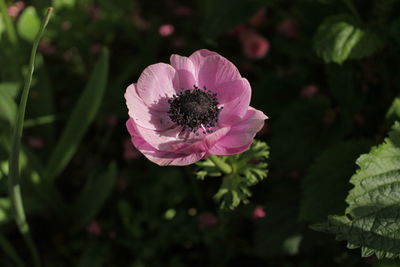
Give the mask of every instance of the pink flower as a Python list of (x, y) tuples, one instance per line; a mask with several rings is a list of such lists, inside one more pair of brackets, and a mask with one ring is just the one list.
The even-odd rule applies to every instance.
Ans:
[(296, 39), (299, 35), (298, 25), (297, 24), (294, 20), (290, 19), (287, 19), (283, 21), (277, 26), (276, 31), (280, 34), (288, 38)]
[(173, 35), (174, 30), (174, 26), (171, 24), (164, 24), (159, 27), (159, 34), (162, 36), (166, 37), (171, 35), (172, 33)]
[(247, 31), (240, 36), (240, 39), (243, 45), (244, 54), (248, 57), (254, 59), (260, 59), (264, 57), (268, 52), (270, 48), (270, 45), (268, 40), (260, 35), (252, 31)]
[(100, 224), (97, 222), (96, 221), (92, 221), (89, 225), (87, 225), (86, 229), (89, 234), (96, 236), (100, 235), (102, 231), (101, 228)]
[(213, 214), (209, 212), (206, 212), (199, 214), (197, 217), (199, 228), (203, 230), (217, 225), (218, 223), (218, 218)]
[(301, 92), (301, 96), (306, 97), (311, 97), (315, 95), (318, 91), (318, 87), (314, 85), (311, 84), (311, 85), (306, 86), (302, 88)]
[(16, 3), (8, 7), (7, 12), (10, 17), (15, 18), (17, 17), (24, 8), (25, 6), (24, 2), (20, 1), (17, 1)]
[(125, 97), (129, 112), (129, 118), (126, 124), (134, 146), (150, 160), (159, 165), (188, 165), (211, 155), (231, 155), (243, 152), (250, 146), (256, 133), (262, 128), (267, 117), (262, 112), (250, 107), (251, 88), (249, 82), (241, 76), (238, 70), (230, 61), (216, 53), (208, 50), (200, 50), (187, 57), (172, 55), (170, 59), (171, 65), (160, 63), (148, 66), (142, 73), (137, 83), (129, 86), (126, 91)]
[(262, 218), (266, 216), (266, 214), (264, 210), (264, 207), (262, 206), (256, 206), (253, 211), (252, 216), (253, 219), (257, 219)]

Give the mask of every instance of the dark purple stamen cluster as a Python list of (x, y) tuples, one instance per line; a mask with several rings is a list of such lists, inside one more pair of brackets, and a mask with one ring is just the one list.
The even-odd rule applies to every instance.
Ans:
[(202, 90), (194, 85), (194, 89), (188, 89), (177, 94), (168, 100), (170, 107), (168, 113), (172, 121), (183, 128), (183, 131), (188, 130), (197, 134), (198, 136), (197, 130), (202, 127), (204, 135), (213, 131), (207, 128), (215, 127), (218, 121), (218, 117), (222, 107), (218, 108), (217, 94), (213, 93), (205, 88)]

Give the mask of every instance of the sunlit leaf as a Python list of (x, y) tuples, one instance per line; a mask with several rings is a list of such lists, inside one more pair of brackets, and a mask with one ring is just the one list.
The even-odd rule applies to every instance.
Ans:
[(40, 19), (36, 11), (35, 7), (31, 6), (25, 8), (19, 19), (17, 23), (17, 29), (20, 36), (22, 38), (28, 41), (33, 42), (40, 28)]
[(378, 146), (373, 148), (370, 152), (359, 157), (356, 163), (360, 168), (353, 176), (350, 181), (355, 187), (350, 191), (346, 200), (348, 206), (343, 216), (330, 216), (327, 222), (315, 226), (316, 230), (323, 231), (336, 234), (338, 240), (347, 240), (349, 248), (354, 248), (361, 247), (361, 252), (363, 257), (367, 257), (374, 254), (379, 258), (392, 258), (400, 256), (400, 170), (400, 124), (396, 122), (384, 143)]

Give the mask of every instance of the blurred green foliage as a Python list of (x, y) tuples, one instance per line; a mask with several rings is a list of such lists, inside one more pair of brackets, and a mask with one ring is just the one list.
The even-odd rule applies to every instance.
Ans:
[[(0, 0), (0, 266), (32, 266), (27, 249), (12, 220), (7, 189), (8, 161), (11, 133), (35, 31), (46, 7), (55, 6), (55, 12), (40, 46), (27, 110), (21, 156), (22, 192), (32, 232), (45, 266), (303, 266), (400, 266), (398, 261), (381, 261), (372, 256), (363, 259), (359, 250), (348, 250), (345, 243), (335, 241), (334, 236), (311, 230), (309, 224), (326, 222), (328, 215), (337, 215), (345, 221), (339, 225), (331, 216), (329, 232), (336, 232), (355, 246), (370, 246), (350, 233), (351, 219), (345, 216), (345, 199), (354, 184), (353, 195), (362, 184), (348, 182), (356, 170), (355, 160), (374, 144), (382, 143), (390, 127), (399, 117), (397, 98), (399, 93), (400, 0), (232, 0), (155, 0), (29, 0), (23, 2)], [(228, 212), (220, 211), (213, 198), (222, 183), (221, 178), (208, 176), (201, 182), (196, 181), (193, 167), (159, 167), (149, 162), (129, 145), (129, 135), (124, 126), (128, 116), (123, 95), (127, 86), (137, 80), (142, 70), (149, 64), (168, 61), (171, 54), (189, 55), (200, 47), (214, 50), (232, 61), (252, 85), (252, 105), (270, 117), (258, 138), (270, 144), (269, 176), (254, 186), (248, 203)], [(244, 33), (256, 33), (269, 43), (267, 54), (257, 59), (246, 53), (245, 47), (250, 42)], [(174, 31), (169, 37), (159, 34), (159, 27), (165, 24), (174, 25)], [(368, 216), (353, 214), (354, 222), (373, 220)], [(399, 241), (397, 235), (384, 246), (375, 248), (380, 251)], [(387, 201), (388, 194), (381, 192), (380, 197)], [(380, 212), (374, 212), (374, 218), (382, 219)], [(348, 199), (349, 209), (353, 212), (353, 202)], [(370, 250), (363, 249), (364, 256), (372, 254)], [(360, 232), (369, 231), (361, 226)], [(374, 184), (367, 183), (365, 190)]]

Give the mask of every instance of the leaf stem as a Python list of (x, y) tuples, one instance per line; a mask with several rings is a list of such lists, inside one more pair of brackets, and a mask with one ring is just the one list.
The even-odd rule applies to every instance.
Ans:
[(34, 67), (37, 49), (41, 38), (48, 23), (53, 10), (50, 6), (47, 10), (45, 17), (42, 22), (40, 29), (34, 41), (31, 53), (29, 65), (29, 72), (26, 78), (21, 98), (14, 130), (11, 143), (12, 145), (9, 162), (9, 192), (16, 222), (20, 232), (21, 232), (32, 256), (34, 262), (34, 266), (39, 267), (41, 265), (38, 251), (32, 239), (26, 219), (22, 198), (20, 186), (20, 182), (19, 157), (25, 112), (34, 69)]
[(360, 15), (357, 9), (352, 1), (353, 0), (343, 0), (351, 12), (362, 25), (363, 21), (363, 20)]
[(222, 160), (222, 159), (215, 155), (211, 155), (209, 158), (224, 174), (228, 174), (232, 173), (232, 167), (228, 164)]

